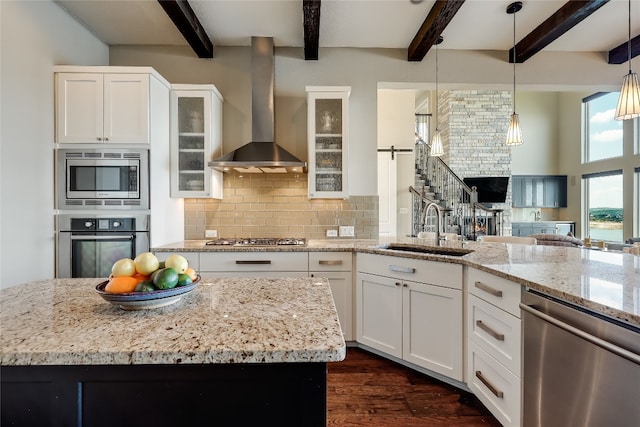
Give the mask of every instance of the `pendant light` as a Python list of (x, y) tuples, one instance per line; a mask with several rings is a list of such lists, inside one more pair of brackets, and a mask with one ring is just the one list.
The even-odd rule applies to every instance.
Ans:
[(518, 114), (516, 114), (516, 76), (515, 72), (516, 60), (515, 25), (515, 14), (522, 9), (522, 1), (512, 2), (507, 8), (506, 12), (513, 15), (513, 91), (512, 95), (513, 105), (513, 112), (510, 117), (509, 126), (505, 142), (506, 146), (521, 145), (523, 141)]
[(433, 43), (436, 45), (436, 75), (436, 86), (435, 91), (436, 95), (435, 110), (435, 120), (436, 128), (434, 132), (431, 144), (430, 156), (440, 156), (444, 155), (444, 152), (442, 140), (439, 128), (438, 127), (438, 45), (444, 40), (440, 35), (437, 40)]
[(628, 0), (628, 55), (629, 73), (623, 78), (623, 82), (614, 118), (617, 120), (625, 120), (640, 117), (640, 88), (637, 74), (632, 72), (631, 67), (631, 0)]

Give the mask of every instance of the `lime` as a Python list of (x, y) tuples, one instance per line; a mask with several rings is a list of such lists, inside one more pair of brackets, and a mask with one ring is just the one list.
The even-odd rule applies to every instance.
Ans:
[(136, 286), (135, 291), (136, 292), (147, 292), (154, 291), (157, 289), (154, 285), (152, 280), (148, 280), (141, 282)]
[(178, 281), (177, 286), (184, 286), (192, 283), (193, 281), (189, 275), (184, 273), (178, 275)]
[(154, 277), (153, 282), (156, 288), (161, 289), (169, 289), (173, 288), (177, 285), (178, 281), (178, 274), (175, 269), (169, 267), (160, 270)]

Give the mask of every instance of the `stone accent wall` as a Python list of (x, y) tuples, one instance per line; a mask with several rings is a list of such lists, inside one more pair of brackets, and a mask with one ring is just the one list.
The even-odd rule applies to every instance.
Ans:
[[(445, 155), (443, 159), (460, 178), (484, 176), (511, 176), (511, 149), (504, 142), (512, 109), (511, 91), (481, 90), (456, 90), (439, 92), (439, 120), (442, 132)], [(510, 179), (506, 202), (502, 204), (494, 204), (495, 208), (503, 209), (503, 235), (511, 235), (511, 188), (512, 184)]]
[(355, 227), (355, 238), (365, 239), (378, 237), (378, 196), (353, 196), (348, 199), (307, 199), (307, 175), (301, 174), (225, 174), (223, 199), (185, 199), (185, 239), (192, 240), (205, 239), (205, 229), (217, 230), (219, 237), (230, 238), (253, 237), (304, 237), (308, 239), (325, 239), (327, 229), (337, 229), (341, 225), (351, 225)]

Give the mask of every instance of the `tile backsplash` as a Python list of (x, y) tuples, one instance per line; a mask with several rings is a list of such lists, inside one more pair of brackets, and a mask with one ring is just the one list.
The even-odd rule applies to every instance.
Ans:
[(205, 240), (205, 230), (217, 230), (218, 237), (230, 238), (251, 237), (304, 237), (308, 239), (325, 239), (327, 230), (337, 230), (340, 225), (354, 226), (356, 239), (378, 238), (378, 196), (352, 196), (348, 199), (307, 199), (307, 174), (246, 174), (242, 175), (233, 173), (224, 175), (223, 200), (202, 198), (185, 199), (185, 240)]

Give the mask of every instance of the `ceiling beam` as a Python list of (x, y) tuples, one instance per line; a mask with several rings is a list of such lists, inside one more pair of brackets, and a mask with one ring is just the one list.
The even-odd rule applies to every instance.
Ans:
[(199, 58), (213, 58), (213, 45), (193, 10), (187, 0), (157, 0), (160, 4), (174, 24), (192, 48)]
[(320, 16), (321, 0), (303, 0), (303, 18), (304, 40), (304, 52), (305, 60), (318, 60), (320, 21)]
[[(515, 45), (516, 56), (515, 61), (521, 64), (554, 41), (611, 0), (590, 0), (586, 1), (578, 0), (569, 0), (553, 14)], [(514, 63), (514, 48), (509, 49), (509, 62)]]
[[(612, 49), (608, 53), (608, 64), (621, 64), (628, 61), (628, 42), (624, 42), (624, 43)], [(640, 35), (631, 39), (631, 58), (637, 57), (640, 53)]]
[(463, 4), (465, 0), (450, 1), (444, 0), (437, 0), (431, 9), (427, 17), (414, 37), (408, 48), (408, 61), (421, 61), (453, 18)]

